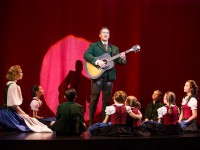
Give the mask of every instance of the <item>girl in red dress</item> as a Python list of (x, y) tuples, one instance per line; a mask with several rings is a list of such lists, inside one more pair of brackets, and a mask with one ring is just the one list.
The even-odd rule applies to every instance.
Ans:
[(198, 131), (197, 112), (197, 107), (198, 91), (199, 87), (198, 86), (194, 80), (189, 80), (185, 83), (184, 88), (185, 96), (183, 97), (181, 105), (182, 105), (181, 109), (181, 113), (179, 118), (179, 122), (180, 122), (182, 128), (185, 132), (189, 132)]

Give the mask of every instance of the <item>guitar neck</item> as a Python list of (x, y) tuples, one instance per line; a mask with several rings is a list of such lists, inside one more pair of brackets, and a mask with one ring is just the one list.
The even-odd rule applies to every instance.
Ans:
[[(118, 56), (119, 58), (121, 53), (118, 54), (108, 59), (108, 61), (112, 61), (118, 58)], [(125, 51), (124, 50), (125, 54), (131, 52), (133, 50), (130, 49)]]

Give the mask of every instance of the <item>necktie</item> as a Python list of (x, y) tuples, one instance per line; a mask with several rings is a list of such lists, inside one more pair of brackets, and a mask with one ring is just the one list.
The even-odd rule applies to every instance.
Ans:
[(107, 44), (104, 44), (104, 46), (107, 52)]

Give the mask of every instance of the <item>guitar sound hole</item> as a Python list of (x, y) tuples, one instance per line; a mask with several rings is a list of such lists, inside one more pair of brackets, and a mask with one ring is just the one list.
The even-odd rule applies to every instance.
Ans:
[(105, 62), (105, 66), (101, 68), (103, 69), (107, 69), (109, 67), (108, 62), (105, 58), (103, 61)]

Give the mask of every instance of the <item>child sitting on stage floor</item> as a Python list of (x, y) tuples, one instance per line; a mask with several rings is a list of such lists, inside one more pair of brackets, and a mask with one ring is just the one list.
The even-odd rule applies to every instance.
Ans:
[(84, 122), (84, 113), (83, 106), (79, 104), (76, 102), (75, 101), (77, 97), (77, 93), (75, 89), (71, 88), (67, 90), (66, 90), (65, 94), (66, 102), (61, 103), (57, 108), (56, 119), (56, 121), (51, 123), (52, 127), (52, 130), (56, 131), (56, 135), (81, 135), (85, 130), (86, 132), (86, 126)]
[(199, 132), (198, 126), (197, 115), (198, 110), (197, 112), (198, 104), (197, 106), (198, 101), (197, 101), (199, 97), (198, 98), (198, 93), (199, 87), (195, 81), (193, 80), (189, 80), (185, 83), (184, 88), (185, 95), (183, 99), (182, 98), (181, 109), (181, 113), (179, 119), (179, 123), (180, 123), (182, 128), (184, 131), (185, 132)]
[(43, 103), (41, 99), (41, 98), (44, 94), (44, 91), (41, 85), (37, 84), (33, 86), (32, 85), (31, 91), (32, 99), (30, 105), (30, 107), (32, 111), (32, 116), (37, 119), (41, 122), (49, 126), (51, 122), (51, 121), (55, 121), (55, 117), (46, 117), (44, 118), (41, 114), (41, 110)]
[(52, 132), (52, 130), (42, 123), (40, 122), (35, 118), (29, 116), (21, 107), (23, 101), (21, 89), (17, 82), (22, 79), (23, 75), (21, 67), (22, 66), (16, 65), (10, 67), (6, 75), (6, 79), (9, 81), (6, 84), (6, 86), (4, 98), (4, 107), (0, 109), (0, 124), (4, 126), (3, 127), (4, 129), (21, 131), (28, 132), (28, 131), (39, 132)]
[(176, 97), (174, 93), (170, 91), (169, 91), (164, 94), (163, 101), (165, 105), (165, 106), (160, 107), (158, 110), (158, 122), (154, 121), (149, 121), (145, 122), (146, 127), (151, 133), (156, 134), (180, 134), (182, 133), (182, 129), (178, 121), (179, 116), (180, 112), (179, 108), (176, 105), (175, 100), (176, 102)]
[(143, 118), (141, 113), (136, 115), (136, 114), (133, 113), (130, 106), (125, 106), (125, 104), (124, 104), (127, 97), (127, 94), (123, 91), (116, 91), (113, 97), (114, 104), (110, 106), (107, 106), (105, 112), (106, 112), (106, 116), (102, 124), (101, 122), (100, 122), (93, 125), (89, 127), (89, 131), (94, 135), (109, 135), (111, 136), (130, 135), (132, 134), (131, 129), (131, 127), (128, 127), (126, 123), (127, 116), (129, 115), (134, 118), (139, 119)]
[[(132, 118), (132, 117), (128, 115), (127, 118), (126, 122), (128, 127), (129, 126), (130, 126), (132, 130), (132, 133), (135, 135), (142, 136), (146, 136), (150, 135), (150, 134), (143, 125), (142, 123), (142, 119), (134, 118)], [(127, 106), (130, 106), (133, 113), (137, 115), (141, 114), (140, 110), (141, 108), (141, 104), (135, 96), (128, 96), (125, 102), (126, 107)]]

